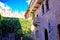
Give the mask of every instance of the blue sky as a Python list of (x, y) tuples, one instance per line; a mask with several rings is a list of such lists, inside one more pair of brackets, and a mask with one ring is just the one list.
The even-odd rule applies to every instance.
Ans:
[(20, 12), (21, 11), (26, 11), (28, 7), (30, 0), (0, 0), (0, 2), (4, 3), (4, 4), (9, 6), (12, 10), (12, 11), (17, 10)]

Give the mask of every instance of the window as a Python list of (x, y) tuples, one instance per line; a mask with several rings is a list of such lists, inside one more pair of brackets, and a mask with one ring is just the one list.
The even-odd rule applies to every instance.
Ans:
[(60, 39), (60, 24), (58, 25), (57, 25), (59, 36)]
[(46, 28), (44, 33), (45, 35), (45, 40), (48, 40), (48, 33)]
[(46, 0), (46, 9), (48, 12), (49, 8), (48, 0)]
[(42, 15), (44, 14), (44, 4), (42, 4), (42, 10), (43, 14)]
[(38, 18), (38, 13), (37, 16)]

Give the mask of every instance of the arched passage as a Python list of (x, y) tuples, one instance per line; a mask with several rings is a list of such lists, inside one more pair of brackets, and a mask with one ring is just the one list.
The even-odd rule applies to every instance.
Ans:
[(48, 33), (46, 28), (44, 32), (45, 38), (45, 40), (48, 40)]
[(59, 37), (60, 39), (60, 24), (58, 24), (57, 27), (58, 29)]

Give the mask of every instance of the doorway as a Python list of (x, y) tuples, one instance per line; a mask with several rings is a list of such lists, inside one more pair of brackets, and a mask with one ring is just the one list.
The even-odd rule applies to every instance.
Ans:
[(46, 28), (44, 32), (45, 38), (45, 40), (48, 40), (48, 33)]
[(59, 39), (60, 37), (60, 24), (57, 25), (58, 31)]

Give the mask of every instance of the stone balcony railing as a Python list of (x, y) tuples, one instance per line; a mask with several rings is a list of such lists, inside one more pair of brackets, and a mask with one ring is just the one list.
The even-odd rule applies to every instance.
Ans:
[(34, 13), (40, 6), (43, 2), (45, 0), (31, 0), (30, 4), (25, 14), (25, 17), (27, 17), (27, 19), (32, 11)]

